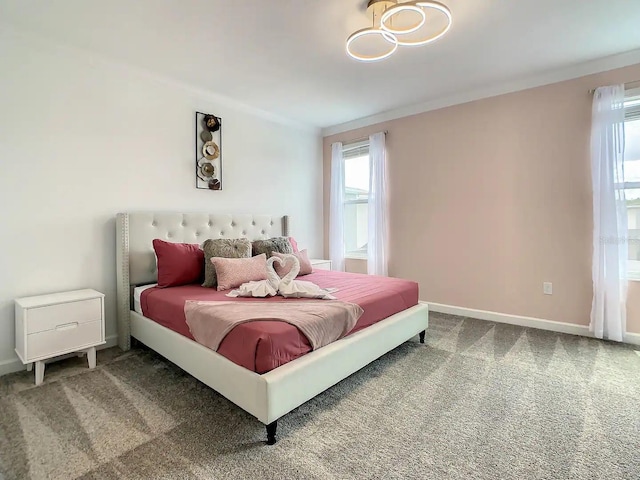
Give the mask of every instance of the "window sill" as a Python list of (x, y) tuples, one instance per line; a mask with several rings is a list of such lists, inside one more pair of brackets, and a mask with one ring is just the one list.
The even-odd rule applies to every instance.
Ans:
[(640, 282), (640, 272), (627, 272), (627, 280), (629, 281)]
[[(354, 260), (367, 260), (367, 256), (365, 253), (364, 255), (358, 254), (347, 254), (346, 256), (345, 254), (345, 259)], [(640, 274), (638, 277), (639, 281), (640, 279)]]

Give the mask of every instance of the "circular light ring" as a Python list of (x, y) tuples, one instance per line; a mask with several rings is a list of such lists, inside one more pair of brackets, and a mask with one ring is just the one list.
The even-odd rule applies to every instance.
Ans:
[[(423, 9), (430, 9), (438, 11), (445, 15), (447, 19), (447, 25), (438, 32), (424, 39), (413, 41), (404, 41), (400, 38), (397, 39), (398, 45), (403, 46), (421, 46), (435, 41), (440, 38), (448, 32), (452, 25), (452, 14), (448, 7), (441, 3), (436, 1), (419, 0), (410, 2), (409, 3)], [(390, 10), (394, 10), (393, 6)]]
[[(390, 33), (397, 35), (408, 34), (416, 31), (424, 25), (426, 21), (426, 14), (423, 8), (421, 8), (411, 2), (407, 4), (400, 4), (392, 7), (386, 10), (381, 17), (381, 28)], [(421, 16), (421, 20), (416, 24), (404, 29), (397, 29), (385, 24), (395, 16), (405, 11), (409, 11), (417, 13)]]
[[(347, 39), (346, 48), (348, 55), (357, 60), (366, 62), (380, 60), (384, 59), (392, 55), (398, 49), (398, 42), (395, 35), (379, 28), (365, 28), (355, 32)], [(368, 36), (370, 35), (380, 35), (388, 42), (392, 45), (390, 50), (380, 55), (362, 55), (352, 52), (350, 47), (353, 42), (360, 37)]]

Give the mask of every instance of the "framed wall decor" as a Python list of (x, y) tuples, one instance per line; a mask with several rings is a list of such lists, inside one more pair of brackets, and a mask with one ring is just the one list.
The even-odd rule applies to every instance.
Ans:
[(196, 152), (195, 168), (196, 172), (196, 187), (200, 189), (222, 190), (222, 119), (216, 115), (196, 112), (196, 138), (195, 142)]

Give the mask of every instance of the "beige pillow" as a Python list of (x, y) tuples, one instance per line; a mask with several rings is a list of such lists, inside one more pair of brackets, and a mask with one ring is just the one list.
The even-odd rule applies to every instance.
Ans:
[(211, 262), (215, 267), (217, 279), (217, 291), (227, 290), (238, 287), (244, 283), (252, 281), (266, 280), (267, 258), (265, 254), (261, 254), (250, 258), (227, 258), (215, 257), (211, 258)]
[[(313, 272), (312, 266), (308, 256), (306, 249), (296, 253), (290, 254), (296, 257), (299, 261), (300, 265), (300, 270), (298, 276), (310, 274)], [(277, 274), (282, 278), (290, 272), (292, 265), (288, 264), (281, 264), (275, 261), (274, 267)], [(286, 255), (274, 251), (271, 255), (284, 259)]]
[(251, 242), (246, 239), (209, 239), (203, 243), (202, 248), (204, 253), (205, 275), (205, 279), (202, 286), (213, 288), (217, 286), (216, 271), (215, 267), (211, 261), (212, 257), (235, 258), (251, 258)]

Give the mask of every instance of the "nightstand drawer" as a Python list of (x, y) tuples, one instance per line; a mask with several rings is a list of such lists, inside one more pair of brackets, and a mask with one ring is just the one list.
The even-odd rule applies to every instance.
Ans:
[(28, 358), (27, 360), (44, 357), (57, 355), (77, 350), (82, 347), (89, 346), (93, 346), (102, 343), (102, 323), (99, 319), (95, 321), (86, 323), (69, 322), (62, 324), (51, 330), (30, 334), (27, 337), (27, 346), (26, 350)]
[(91, 299), (34, 308), (29, 310), (27, 325), (27, 334), (31, 334), (53, 330), (60, 326), (74, 323), (81, 324), (92, 322), (100, 321), (102, 317), (102, 304), (100, 298)]

